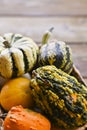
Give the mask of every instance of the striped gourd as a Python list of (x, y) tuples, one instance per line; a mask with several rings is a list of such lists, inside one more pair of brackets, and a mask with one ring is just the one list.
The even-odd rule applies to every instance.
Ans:
[(38, 59), (40, 66), (47, 65), (54, 65), (58, 68), (59, 68), (68, 73), (70, 73), (72, 70), (73, 65), (72, 58), (72, 54), (71, 50), (69, 46), (65, 44), (65, 42), (54, 40), (56, 41), (51, 41), (48, 43), (43, 45), (40, 49), (39, 57)]
[(8, 33), (6, 34), (2, 37), (1, 35), (0, 38), (0, 75), (3, 77), (8, 78), (20, 76), (25, 73), (31, 70), (34, 66), (37, 60), (38, 47), (34, 41), (30, 38), (23, 36), (19, 34)]
[(69, 128), (81, 126), (86, 123), (87, 123), (87, 86), (85, 86), (77, 81), (77, 79), (72, 76), (69, 75), (63, 71), (59, 69), (58, 69), (54, 66), (49, 65), (47, 66), (40, 67), (33, 71), (32, 75), (31, 86), (32, 94), (35, 101), (37, 105), (50, 119), (53, 122), (57, 125), (64, 128)]
[(71, 48), (67, 45), (66, 44), (65, 42), (61, 41), (53, 40), (49, 40), (50, 35), (53, 28), (52, 28), (44, 34), (42, 40), (42, 44), (43, 44), (40, 49), (38, 60), (39, 65), (41, 66), (46, 65), (55, 65), (56, 67), (61, 69), (66, 72), (70, 74), (72, 70), (73, 67), (72, 54)]

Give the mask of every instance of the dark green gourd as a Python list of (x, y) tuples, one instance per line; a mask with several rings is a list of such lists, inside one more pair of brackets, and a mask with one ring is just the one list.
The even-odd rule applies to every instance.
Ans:
[(42, 41), (43, 45), (41, 46), (39, 55), (38, 60), (40, 66), (47, 65), (54, 65), (58, 68), (59, 68), (68, 73), (69, 73), (71, 72), (73, 67), (72, 54), (71, 48), (67, 45), (66, 44), (66, 43), (62, 41), (52, 40), (49, 41), (49, 39), (51, 32), (53, 28), (50, 29), (50, 30), (43, 35)]
[(87, 86), (82, 85), (84, 84), (79, 83), (75, 77), (69, 75), (63, 71), (59, 69), (58, 69), (54, 66), (49, 65), (47, 66), (40, 67), (33, 71), (32, 75), (31, 84), (31, 88), (33, 97), (38, 107), (47, 115), (49, 119), (57, 125), (65, 129), (75, 127), (81, 126), (87, 123)]

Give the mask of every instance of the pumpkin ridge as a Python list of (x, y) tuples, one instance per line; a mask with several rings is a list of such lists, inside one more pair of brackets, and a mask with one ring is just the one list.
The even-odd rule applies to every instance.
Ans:
[[(69, 72), (69, 74), (72, 70), (73, 64), (71, 60), (72, 58), (71, 57), (71, 53), (70, 55), (71, 51), (70, 48), (66, 46), (66, 62), (63, 68), (62, 68), (65, 72)], [(71, 63), (72, 63), (72, 64), (71, 65)]]
[[(4, 77), (4, 73), (8, 79), (8, 75), (12, 76), (12, 66), (13, 68), (12, 60), (10, 54), (10, 47), (9, 49), (7, 48), (2, 51), (4, 52), (1, 52), (0, 59), (0, 74), (3, 78)], [(6, 72), (7, 67), (8, 69)], [(6, 54), (5, 56), (3, 55)], [(9, 60), (8, 61), (8, 59), (9, 59)]]
[(19, 49), (22, 51), (23, 55), (23, 59), (25, 64), (24, 68), (25, 74), (29, 68), (29, 63), (26, 55), (23, 49)]
[(18, 34), (13, 34), (11, 38), (12, 40), (11, 39), (11, 44), (15, 44), (16, 42), (17, 40), (17, 43), (19, 39), (20, 41), (22, 38), (22, 36)]
[[(62, 68), (61, 67), (63, 60), (63, 55), (61, 51), (61, 50), (60, 46), (61, 47), (56, 41), (55, 44), (55, 48), (53, 50), (57, 51), (54, 53), (57, 54), (55, 58), (56, 58), (55, 63), (54, 61), (54, 65), (58, 67), (58, 68)], [(51, 44), (51, 43), (50, 42), (50, 44)]]
[(15, 38), (15, 34), (13, 33), (11, 36), (11, 41), (10, 42), (12, 46), (13, 43)]
[[(48, 52), (49, 44), (47, 44), (45, 50), (44, 51), (46, 52), (44, 52), (46, 60), (45, 62), (48, 66), (49, 63), (49, 61)], [(44, 61), (42, 61), (43, 66), (44, 65)]]
[(10, 54), (12, 61), (12, 67), (13, 65), (12, 70), (13, 68), (12, 74), (12, 78), (16, 77), (18, 72), (18, 68), (16, 67), (15, 62), (13, 55), (13, 53), (11, 51)]

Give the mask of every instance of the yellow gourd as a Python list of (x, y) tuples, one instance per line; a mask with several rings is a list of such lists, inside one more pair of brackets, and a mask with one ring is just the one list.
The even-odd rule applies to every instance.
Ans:
[(1, 106), (6, 110), (8, 110), (6, 111), (10, 110), (10, 108), (16, 105), (22, 105), (24, 107), (29, 107), (33, 106), (33, 102), (30, 89), (30, 80), (26, 78), (22, 77), (18, 77), (20, 78), (11, 79), (5, 83), (1, 90), (0, 97)]

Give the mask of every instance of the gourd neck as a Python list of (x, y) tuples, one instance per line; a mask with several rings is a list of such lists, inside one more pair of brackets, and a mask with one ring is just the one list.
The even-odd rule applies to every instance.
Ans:
[(50, 29), (46, 31), (42, 38), (42, 44), (44, 44), (48, 43), (48, 42), (53, 30), (54, 30), (54, 27), (51, 27)]
[(8, 41), (4, 41), (3, 43), (5, 47), (6, 48), (10, 48), (11, 46), (9, 42)]

